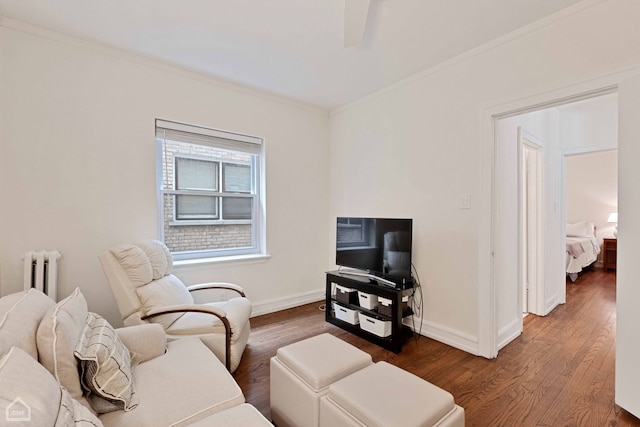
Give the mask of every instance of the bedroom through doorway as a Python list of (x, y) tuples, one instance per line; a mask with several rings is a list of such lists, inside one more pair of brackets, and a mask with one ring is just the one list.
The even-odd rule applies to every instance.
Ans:
[[(590, 175), (580, 189), (584, 207), (576, 210), (566, 205), (576, 194), (573, 184), (568, 185), (566, 178), (567, 170), (571, 171), (574, 157), (587, 153), (608, 153), (617, 159), (617, 112), (618, 96), (615, 89), (591, 94), (508, 115), (495, 118), (494, 217), (495, 279), (497, 294), (497, 346), (498, 350), (522, 333), (524, 326), (523, 318), (528, 313), (546, 317), (557, 305), (566, 303), (566, 288), (574, 283), (567, 279), (567, 264), (566, 233), (567, 223), (594, 223), (592, 252), (601, 246), (602, 238), (613, 230), (614, 224), (607, 224), (609, 214), (617, 210), (617, 200), (604, 199), (597, 189), (612, 177), (618, 178), (616, 173), (597, 165), (588, 166)], [(604, 215), (599, 210), (612, 210)]]

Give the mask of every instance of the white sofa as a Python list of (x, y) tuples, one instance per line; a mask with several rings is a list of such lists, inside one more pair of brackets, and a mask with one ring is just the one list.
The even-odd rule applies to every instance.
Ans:
[[(0, 419), (10, 421), (30, 421), (30, 425), (47, 426), (137, 426), (232, 425), (235, 418), (245, 425), (272, 425), (254, 408), (247, 404), (240, 388), (222, 363), (198, 338), (185, 338), (167, 343), (162, 326), (153, 324), (121, 328), (114, 331), (104, 319), (89, 313), (85, 299), (78, 289), (57, 304), (43, 293), (33, 289), (0, 297)], [(107, 345), (108, 338), (112, 340), (116, 349), (103, 352), (100, 348)], [(106, 363), (116, 364), (113, 374), (104, 367)], [(84, 354), (86, 348), (97, 349), (95, 354)], [(117, 392), (106, 390), (121, 384), (117, 381), (123, 381)], [(94, 408), (113, 411), (98, 414)], [(86, 357), (88, 362), (80, 362), (77, 357)], [(123, 366), (131, 359), (129, 371)], [(104, 393), (108, 394), (105, 400), (98, 396)]]

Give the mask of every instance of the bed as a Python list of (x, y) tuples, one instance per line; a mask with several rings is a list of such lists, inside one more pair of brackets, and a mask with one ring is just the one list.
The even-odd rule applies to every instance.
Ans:
[(597, 259), (601, 249), (595, 236), (595, 228), (593, 223), (585, 222), (571, 224), (567, 224), (566, 229), (566, 273), (573, 283), (577, 278), (579, 273), (586, 267), (594, 263)]

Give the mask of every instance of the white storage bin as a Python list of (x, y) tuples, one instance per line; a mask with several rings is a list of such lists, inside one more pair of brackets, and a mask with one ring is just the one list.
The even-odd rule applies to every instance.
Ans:
[(359, 310), (355, 310), (342, 306), (334, 301), (333, 305), (335, 316), (336, 318), (351, 324), (355, 325), (359, 323), (359, 319), (358, 315), (360, 312)]
[(360, 312), (358, 315), (360, 322), (360, 328), (381, 337), (386, 337), (391, 335), (391, 321), (386, 321), (377, 319)]
[(365, 292), (358, 291), (358, 295), (359, 303), (360, 306), (367, 309), (372, 310), (376, 308), (378, 304), (378, 296), (373, 294), (363, 293)]

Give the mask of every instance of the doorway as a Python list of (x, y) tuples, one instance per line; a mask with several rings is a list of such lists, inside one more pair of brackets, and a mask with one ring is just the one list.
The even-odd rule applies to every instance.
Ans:
[[(617, 148), (617, 92), (608, 90), (586, 97), (566, 100), (553, 105), (495, 118), (495, 140), (493, 190), (494, 194), (493, 217), (494, 278), (496, 290), (497, 351), (523, 333), (523, 312), (544, 316), (566, 301), (566, 256), (565, 237), (566, 217), (563, 161), (567, 152), (594, 151)], [(607, 129), (611, 131), (609, 136), (605, 136)], [(600, 219), (593, 217), (592, 223)]]

